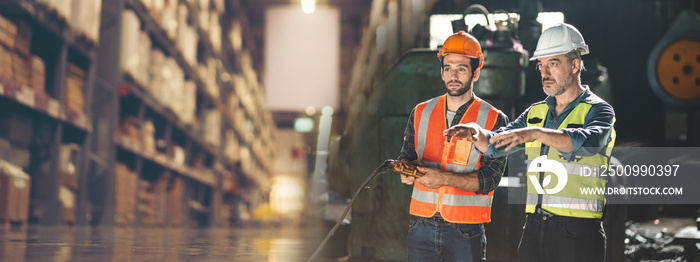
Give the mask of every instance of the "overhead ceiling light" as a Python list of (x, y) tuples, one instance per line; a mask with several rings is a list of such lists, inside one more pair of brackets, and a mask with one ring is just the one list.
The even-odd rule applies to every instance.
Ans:
[(307, 14), (310, 14), (314, 12), (316, 7), (316, 1), (314, 0), (301, 0), (301, 7), (303, 12)]

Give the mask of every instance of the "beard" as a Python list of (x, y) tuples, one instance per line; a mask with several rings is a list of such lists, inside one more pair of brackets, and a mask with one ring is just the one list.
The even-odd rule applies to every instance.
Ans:
[[(543, 90), (546, 95), (551, 96), (556, 96), (564, 93), (570, 86), (573, 81), (573, 77), (571, 74), (567, 79), (563, 85), (559, 85), (554, 78), (551, 78), (547, 77), (542, 79), (543, 85)], [(553, 81), (555, 86), (555, 88), (553, 91), (549, 92), (547, 90), (544, 86), (544, 81)]]
[[(465, 81), (467, 82), (462, 82), (455, 80), (454, 80), (446, 83), (445, 82), (447, 93), (448, 95), (453, 96), (459, 96), (463, 95), (468, 91), (470, 90), (471, 86), (471, 80)], [(460, 88), (456, 89), (450, 89), (448, 85), (452, 83), (457, 83), (462, 85)]]

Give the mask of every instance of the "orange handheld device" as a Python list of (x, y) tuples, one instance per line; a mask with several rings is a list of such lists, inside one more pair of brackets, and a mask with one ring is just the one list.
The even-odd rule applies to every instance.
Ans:
[(404, 175), (411, 176), (412, 176), (416, 178), (422, 177), (425, 173), (418, 171), (415, 165), (410, 164), (396, 160), (390, 160), (390, 171)]

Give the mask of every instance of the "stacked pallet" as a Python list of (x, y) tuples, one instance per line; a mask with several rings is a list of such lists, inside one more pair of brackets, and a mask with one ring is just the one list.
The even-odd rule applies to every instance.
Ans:
[(172, 176), (169, 171), (164, 171), (159, 178), (159, 179), (154, 182), (151, 189), (155, 195), (155, 201), (153, 204), (154, 214), (153, 221), (154, 225), (164, 225), (167, 216), (168, 200), (168, 187)]
[(29, 49), (32, 33), (31, 27), (26, 22), (20, 21), (19, 26), (13, 22), (1, 16), (0, 17), (0, 78), (7, 80), (12, 80), (21, 85), (30, 87), (36, 94), (45, 94), (45, 65), (43, 59), (31, 54)]
[(0, 160), (0, 223), (7, 226), (9, 222), (21, 223), (26, 224), (28, 218), (29, 210), (30, 182), (30, 176), (23, 172), (21, 168), (7, 162)]
[(163, 226), (166, 222), (168, 203), (168, 187), (172, 176), (170, 171), (164, 171), (156, 181), (150, 181), (141, 179), (139, 183), (138, 204), (138, 208), (140, 215), (142, 225), (147, 226)]
[(155, 218), (155, 206), (157, 201), (156, 199), (156, 195), (153, 191), (151, 182), (143, 179), (139, 179), (138, 206), (138, 211), (140, 215), (141, 223), (143, 225), (150, 226), (154, 226), (158, 224)]
[(60, 153), (59, 176), (59, 198), (63, 205), (63, 213), (62, 222), (65, 224), (75, 224), (76, 220), (75, 212), (77, 191), (79, 188), (79, 178), (78, 167), (80, 151), (80, 147), (76, 144), (66, 144), (61, 146)]
[(115, 222), (117, 225), (124, 226), (133, 225), (135, 220), (134, 212), (135, 204), (136, 204), (135, 193), (138, 177), (133, 171), (128, 168), (126, 164), (122, 163), (117, 163), (115, 172), (114, 185)]
[(168, 188), (167, 197), (167, 209), (168, 221), (171, 226), (180, 226), (184, 223), (185, 206), (183, 205), (184, 197), (184, 191), (185, 187), (183, 179), (180, 177), (174, 177), (171, 182)]

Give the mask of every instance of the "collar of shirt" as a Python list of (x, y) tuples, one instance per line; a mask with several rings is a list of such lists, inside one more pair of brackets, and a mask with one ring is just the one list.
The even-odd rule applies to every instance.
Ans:
[[(472, 95), (472, 98), (464, 104), (460, 106), (456, 112), (455, 116), (452, 122), (452, 124), (448, 123), (447, 122), (448, 126), (451, 126), (457, 124), (461, 119), (464, 114), (472, 103), (473, 103), (475, 95)], [(445, 107), (447, 107), (446, 103), (445, 102)]]

